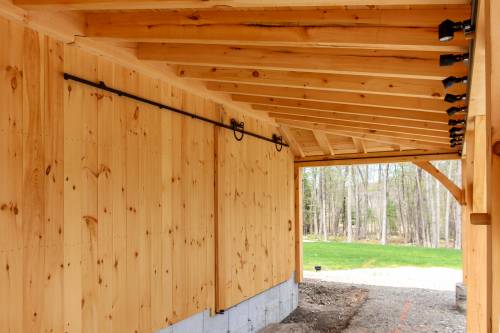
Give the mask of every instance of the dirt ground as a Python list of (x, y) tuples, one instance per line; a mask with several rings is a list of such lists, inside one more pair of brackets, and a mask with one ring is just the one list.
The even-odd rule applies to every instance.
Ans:
[(465, 332), (465, 316), (455, 308), (454, 297), (454, 292), (420, 289), (353, 285), (315, 280), (307, 280), (300, 286), (299, 307), (281, 323), (272, 325), (258, 333), (461, 333)]
[(299, 288), (299, 307), (287, 317), (282, 323), (269, 326), (259, 333), (340, 333), (348, 326), (351, 319), (365, 302), (368, 296), (368, 289), (317, 280), (306, 280), (306, 282), (301, 284)]

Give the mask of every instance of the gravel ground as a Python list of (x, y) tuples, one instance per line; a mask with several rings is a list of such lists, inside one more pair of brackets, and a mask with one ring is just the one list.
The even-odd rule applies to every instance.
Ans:
[(360, 285), (355, 285), (307, 279), (300, 287), (300, 295), (299, 308), (292, 313), (283, 323), (270, 326), (263, 330), (262, 333), (461, 333), (465, 332), (465, 315), (455, 309), (455, 293), (450, 291), (429, 290), (418, 288), (402, 288)]
[(463, 274), (461, 270), (446, 268), (399, 267), (395, 268), (376, 268), (328, 271), (321, 271), (317, 272), (311, 271), (304, 271), (305, 278), (317, 279), (325, 281), (330, 281), (353, 284), (408, 288), (420, 288), (425, 289), (454, 291), (456, 283), (462, 282), (463, 278)]
[(465, 315), (455, 308), (455, 293), (450, 291), (442, 291), (419, 289), (370, 286), (363, 286), (369, 290), (368, 299), (352, 319), (349, 326), (343, 333), (465, 333)]

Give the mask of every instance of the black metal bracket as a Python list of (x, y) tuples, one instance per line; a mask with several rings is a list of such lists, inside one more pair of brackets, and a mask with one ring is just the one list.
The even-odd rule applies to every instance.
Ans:
[[(154, 101), (117, 89), (107, 86), (103, 81), (99, 81), (98, 83), (81, 78), (65, 72), (63, 75), (64, 80), (71, 80), (86, 85), (112, 93), (121, 97), (125, 97), (139, 102), (154, 106), (162, 109), (189, 117), (198, 120), (212, 124), (212, 125), (230, 130), (233, 130), (235, 137), (238, 141), (242, 140), (244, 135), (248, 135), (258, 139), (270, 142), (276, 144), (274, 137), (269, 138), (256, 133), (251, 132), (244, 130), (244, 122), (238, 123), (236, 120), (232, 119), (230, 124), (226, 124), (222, 122), (213, 120), (209, 118), (185, 111)], [(285, 143), (281, 143), (282, 146), (289, 147), (289, 145)], [(240, 132), (241, 136), (237, 138), (236, 132)], [(233, 121), (237, 126), (233, 125)]]
[(283, 140), (282, 136), (279, 136), (275, 134), (273, 134), (273, 139), (275, 142), (276, 150), (280, 153), (283, 148)]
[[(233, 119), (231, 119), (230, 122), (233, 130), (233, 134), (235, 138), (237, 141), (241, 141), (243, 138), (245, 133), (244, 130), (244, 122), (238, 122), (237, 120)], [(237, 135), (237, 133), (240, 133), (240, 136)]]

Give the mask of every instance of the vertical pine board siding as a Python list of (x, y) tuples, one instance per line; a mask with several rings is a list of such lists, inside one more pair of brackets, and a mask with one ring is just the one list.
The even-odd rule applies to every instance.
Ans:
[(4, 296), (0, 298), (0, 331), (23, 332), (23, 296), (23, 272), (22, 209), (23, 151), (23, 139), (22, 135), (23, 123), (23, 59), (24, 31), (20, 27), (4, 20), (0, 20), (0, 39), (10, 46), (0, 48), (0, 98), (2, 102), (2, 108), (0, 112), (0, 134), (2, 138), (0, 142), (0, 181), (2, 185), (0, 189), (0, 294)]
[[(132, 101), (127, 100), (125, 107), (122, 111), (125, 112), (126, 124), (126, 146), (125, 150), (126, 160), (125, 168), (126, 180), (125, 190), (126, 202), (126, 255), (125, 259), (127, 283), (126, 286), (126, 320), (128, 324), (127, 330), (133, 331), (139, 331), (140, 297), (140, 279), (138, 262), (144, 254), (139, 252), (140, 227), (139, 226), (141, 213), (144, 208), (140, 206), (139, 170), (140, 158), (139, 152), (141, 147), (139, 145), (140, 130), (139, 121), (144, 115), (146, 106)], [(129, 91), (138, 91), (139, 85), (139, 78), (137, 72), (130, 70), (123, 70), (122, 72), (124, 85), (122, 89)]]
[(41, 278), (44, 266), (45, 230), (45, 208), (44, 203), (45, 187), (43, 170), (44, 154), (43, 112), (42, 108), (43, 98), (43, 75), (41, 65), (43, 61), (42, 55), (44, 46), (38, 33), (26, 29), (24, 33), (23, 82), (23, 130), (23, 146), (27, 148), (23, 150), (23, 201), (21, 209), (23, 213), (22, 231), (24, 252), (23, 263), (23, 317), (31, 319), (24, 321), (24, 331), (37, 332), (41, 330), (43, 291), (43, 282)]
[[(82, 118), (83, 89), (80, 89), (74, 82), (64, 81), (64, 185), (64, 201), (63, 205), (64, 215), (64, 310), (63, 315), (65, 332), (76, 333), (82, 331), (82, 316), (81, 312), (82, 292), (82, 268), (81, 264), (82, 250), (82, 225), (81, 220), (83, 215), (81, 199), (82, 195), (81, 159), (83, 154), (82, 145), (82, 139), (83, 131), (81, 130)], [(64, 48), (64, 71), (70, 71), (78, 67), (79, 61), (77, 48)]]
[[(152, 155), (155, 143), (152, 134), (155, 125), (152, 121), (152, 114), (159, 111), (150, 106), (143, 105), (144, 109), (141, 110), (139, 121), (140, 132), (139, 135), (139, 182), (140, 206), (143, 207), (138, 220), (139, 224), (139, 251), (138, 274), (140, 279), (139, 288), (140, 305), (139, 312), (139, 331), (144, 332), (151, 331), (151, 281), (150, 277), (151, 273), (151, 234), (150, 234), (152, 219), (155, 213), (155, 199), (152, 195), (153, 191), (153, 185), (151, 181), (154, 159)], [(154, 99), (157, 99), (157, 86), (156, 81), (139, 75), (139, 95)]]
[[(185, 181), (183, 169), (187, 167), (186, 162), (186, 149), (185, 145), (186, 125), (181, 116), (177, 115), (173, 115), (172, 134), (174, 142), (171, 158), (172, 168), (172, 262), (172, 294), (172, 322), (176, 322), (181, 318), (183, 313), (187, 312), (188, 306), (188, 290), (189, 281), (187, 281), (188, 277), (187, 265), (185, 256), (187, 243), (186, 230), (187, 221), (186, 210), (185, 189), (183, 185)], [(174, 106), (183, 107), (183, 100), (182, 91), (173, 88), (172, 93), (172, 102)], [(184, 145), (176, 144), (175, 138), (180, 138)]]
[[(83, 98), (81, 106), (82, 116), (82, 143), (81, 169), (82, 185), (82, 217), (74, 223), (82, 223), (82, 255), (81, 259), (82, 271), (82, 298), (81, 302), (82, 314), (82, 328), (84, 332), (97, 330), (97, 305), (98, 275), (97, 271), (98, 249), (98, 180), (98, 144), (98, 100), (99, 92), (96, 88), (82, 87), (78, 86), (77, 89), (83, 89)], [(81, 52), (79, 56), (78, 68), (74, 68), (72, 72), (92, 80), (97, 80), (97, 57)]]
[(112, 86), (195, 113), (227, 122), (233, 117), (245, 123), (247, 129), (270, 136), (275, 129), (236, 113), (210, 101), (123, 67), (71, 45), (65, 44), (0, 18), (0, 36), (10, 47), (0, 49), (0, 97), (4, 106), (0, 115), (0, 179), (0, 332), (153, 332), (207, 309), (214, 311), (232, 306), (288, 278), (293, 270), (293, 258), (284, 258), (283, 254), (293, 255), (293, 237), (288, 228), (293, 218), (291, 170), (292, 157), (287, 151), (277, 154), (274, 145), (246, 136), (241, 143), (235, 140), (232, 132), (74, 82), (63, 80), (62, 73), (68, 72), (93, 81), (101, 80)]
[[(99, 300), (97, 307), (97, 328), (99, 332), (112, 332), (113, 297), (112, 293), (113, 279), (113, 228), (114, 206), (113, 178), (115, 169), (113, 164), (114, 100), (114, 96), (110, 93), (99, 91), (97, 97), (97, 115), (98, 119), (97, 138), (98, 151), (97, 176), (98, 183), (97, 206), (98, 211), (97, 216), (98, 223), (97, 226), (97, 246), (98, 256), (97, 263), (98, 267), (97, 272), (97, 297)], [(102, 59), (98, 59), (97, 70), (98, 79), (110, 84), (114, 84), (114, 66), (110, 63)]]
[[(153, 311), (155, 315), (157, 323), (154, 327), (163, 327), (172, 323), (173, 303), (173, 279), (172, 275), (173, 261), (173, 226), (172, 222), (173, 216), (173, 192), (172, 187), (174, 180), (172, 171), (174, 142), (173, 137), (173, 114), (166, 112), (160, 112), (161, 128), (159, 152), (161, 160), (161, 204), (162, 208), (161, 213), (161, 224), (158, 229), (160, 232), (159, 237), (153, 234), (153, 245), (157, 246), (161, 252), (157, 253), (153, 248), (153, 255), (157, 256), (159, 261), (155, 261), (159, 270), (160, 288), (162, 294), (153, 293), (152, 297)], [(172, 87), (162, 84), (161, 88), (161, 101), (167, 104), (171, 104), (172, 94)]]
[[(291, 227), (294, 223), (292, 194), (293, 196), (293, 159), (286, 148), (281, 152), (277, 152), (275, 146), (249, 137), (240, 142), (235, 140), (231, 131), (219, 131), (217, 154), (218, 177), (217, 186), (218, 213), (217, 240), (218, 247), (217, 268), (217, 310), (226, 309), (289, 278), (294, 269), (294, 231)], [(270, 135), (269, 130), (252, 119), (245, 119), (245, 128)], [(226, 122), (231, 117), (226, 114)]]
[[(111, 315), (112, 327), (112, 332), (116, 333), (127, 331), (127, 323), (126, 304), (127, 300), (126, 249), (126, 220), (127, 216), (126, 187), (126, 171), (124, 166), (126, 165), (126, 137), (127, 133), (126, 112), (124, 112), (128, 101), (113, 95), (113, 109), (111, 109), (113, 120), (113, 124), (111, 128), (102, 128), (112, 133), (112, 163), (110, 169), (113, 202), (112, 215), (112, 280), (111, 284), (112, 300), (112, 311)], [(118, 87), (124, 87), (126, 79), (123, 68), (114, 68), (114, 85)]]
[(63, 118), (64, 84), (58, 74), (63, 71), (64, 45), (45, 36), (43, 41), (46, 55), (45, 74), (45, 84), (46, 90), (44, 103), (45, 151), (44, 178), (46, 193), (45, 206), (46, 220), (45, 239), (46, 239), (44, 276), (44, 296), (42, 324), (42, 332), (63, 332), (63, 299), (64, 291), (63, 286), (64, 239), (63, 235), (64, 211), (59, 203), (64, 202), (64, 122)]

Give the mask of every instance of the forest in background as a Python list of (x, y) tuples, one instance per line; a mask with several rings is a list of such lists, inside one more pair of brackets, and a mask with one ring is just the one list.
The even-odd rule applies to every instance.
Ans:
[[(303, 198), (304, 228), (303, 232), (306, 237), (324, 240), (335, 239), (349, 242), (358, 241), (375, 241), (384, 244), (391, 243), (410, 244), (428, 247), (448, 247), (461, 248), (461, 217), (460, 206), (447, 190), (433, 177), (418, 167), (410, 163), (401, 163), (397, 164), (357, 165), (352, 166), (305, 168), (303, 174)], [(460, 187), (461, 170), (459, 161), (452, 161), (431, 162)]]

